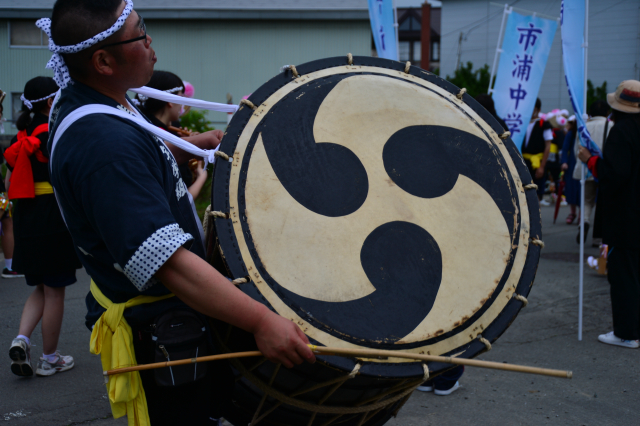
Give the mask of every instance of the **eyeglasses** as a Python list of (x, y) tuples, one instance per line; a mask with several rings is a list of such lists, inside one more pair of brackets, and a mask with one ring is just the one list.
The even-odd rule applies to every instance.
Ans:
[(140, 18), (140, 22), (138, 26), (139, 30), (144, 32), (144, 35), (131, 39), (104, 45), (101, 48), (126, 44), (134, 42), (141, 40), (145, 40), (145, 45), (147, 41), (147, 37), (146, 26), (142, 17), (143, 16), (138, 15)]

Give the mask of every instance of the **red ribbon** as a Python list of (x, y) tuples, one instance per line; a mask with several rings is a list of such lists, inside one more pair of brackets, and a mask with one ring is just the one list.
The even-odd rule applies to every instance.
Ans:
[(39, 162), (48, 163), (48, 158), (43, 155), (40, 150), (41, 142), (37, 137), (40, 134), (48, 132), (48, 124), (45, 123), (36, 127), (31, 135), (27, 135), (26, 130), (20, 131), (17, 136), (18, 141), (6, 149), (4, 155), (7, 162), (13, 169), (10, 180), (11, 183), (9, 187), (8, 194), (9, 199), (30, 198), (34, 198), (35, 194), (33, 174), (30, 157), (34, 155)]

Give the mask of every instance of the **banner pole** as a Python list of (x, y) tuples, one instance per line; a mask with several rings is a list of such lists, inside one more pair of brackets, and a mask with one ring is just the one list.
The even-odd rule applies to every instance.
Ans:
[(508, 4), (505, 4), (502, 18), (496, 50), (493, 63), (491, 70), (489, 85), (487, 94), (491, 94), (493, 91), (493, 80), (496, 70), (497, 60), (499, 56), (502, 52), (501, 45), (501, 40), (503, 36), (503, 33), (506, 17), (508, 13), (508, 8), (509, 8)]
[(396, 60), (398, 61), (400, 60), (399, 51), (399, 29), (397, 11), (396, 2), (397, 1), (393, 0), (392, 4), (394, 15), (394, 28), (395, 32), (396, 50), (396, 54), (397, 56)]
[[(585, 212), (584, 208), (585, 200), (585, 170), (586, 166), (583, 162), (581, 169), (581, 178), (580, 223), (580, 234), (579, 285), (579, 313), (578, 336), (578, 340), (582, 342), (583, 315), (584, 271), (584, 251), (585, 239), (584, 230)], [(583, 113), (587, 112), (587, 84), (588, 42), (588, 23), (589, 1), (585, 0), (585, 16), (584, 39), (583, 47), (584, 53), (584, 70), (583, 93), (584, 97), (583, 102)]]

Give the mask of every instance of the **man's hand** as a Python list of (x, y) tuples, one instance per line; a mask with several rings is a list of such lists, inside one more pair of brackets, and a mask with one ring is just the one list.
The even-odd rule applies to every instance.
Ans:
[(586, 164), (591, 157), (592, 156), (589, 150), (586, 148), (582, 146), (580, 146), (580, 149), (578, 154), (578, 158), (583, 162)]
[(281, 363), (289, 368), (304, 361), (315, 362), (315, 357), (310, 349), (306, 346), (309, 342), (307, 338), (296, 324), (272, 312), (264, 305), (250, 298), (201, 258), (181, 247), (168, 259), (155, 275), (162, 283), (181, 300), (195, 310), (213, 318), (216, 318), (254, 334), (258, 347), (270, 361)]
[(567, 163), (563, 163), (561, 166), (561, 170), (564, 171), (568, 170), (568, 165)]
[(259, 349), (270, 362), (283, 364), (286, 368), (290, 368), (295, 365), (299, 365), (306, 361), (311, 363), (315, 362), (315, 356), (308, 346), (309, 342), (307, 337), (295, 323), (270, 311), (267, 311), (254, 332), (254, 336)]
[(202, 149), (215, 149), (221, 142), (222, 138), (225, 133), (220, 130), (213, 130), (207, 132), (191, 136), (184, 139), (190, 142), (194, 145)]
[(546, 168), (542, 166), (537, 169), (536, 168), (535, 174), (535, 178), (537, 179), (541, 179), (544, 175), (545, 169)]
[[(224, 134), (221, 130), (215, 130), (199, 134), (195, 134), (191, 136), (182, 138), (183, 139), (200, 148), (205, 150), (214, 149), (219, 145)], [(181, 165), (193, 158), (193, 155), (186, 152), (170, 143), (166, 144), (174, 156), (178, 164)]]

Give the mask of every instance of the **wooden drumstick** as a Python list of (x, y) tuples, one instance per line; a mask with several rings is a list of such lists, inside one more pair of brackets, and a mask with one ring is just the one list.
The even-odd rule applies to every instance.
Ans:
[(173, 132), (181, 134), (183, 136), (190, 136), (192, 135), (192, 131), (185, 129), (180, 128), (173, 126), (169, 126), (168, 129)]
[[(308, 345), (314, 353), (331, 356), (343, 356), (363, 358), (400, 358), (469, 366), (499, 370), (541, 375), (572, 379), (572, 371), (566, 371), (541, 368), (494, 362), (452, 357), (417, 354), (411, 352), (367, 349), (345, 349)], [(203, 362), (237, 358), (264, 356), (260, 351), (249, 351), (208, 356), (197, 358), (163, 362), (122, 368), (102, 372), (105, 377), (117, 374), (175, 366)]]

